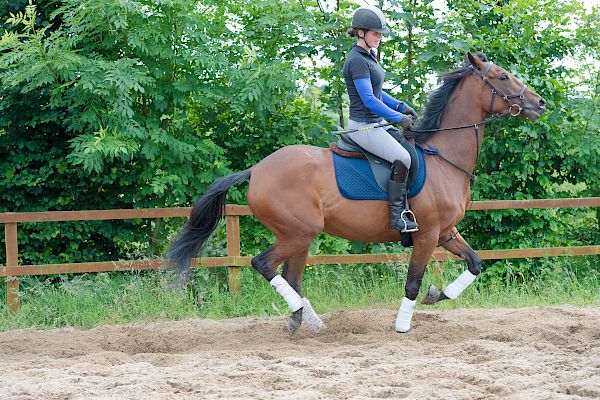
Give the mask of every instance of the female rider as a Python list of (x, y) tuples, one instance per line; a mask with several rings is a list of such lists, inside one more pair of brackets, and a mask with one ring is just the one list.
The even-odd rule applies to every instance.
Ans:
[[(389, 33), (385, 18), (381, 10), (373, 6), (365, 6), (357, 9), (353, 15), (351, 28), (347, 31), (351, 37), (358, 36), (357, 42), (351, 49), (345, 62), (343, 72), (350, 101), (349, 130), (387, 122), (383, 118), (400, 124), (404, 129), (412, 127), (412, 118), (418, 116), (411, 107), (387, 94), (382, 89), (385, 72), (378, 62), (374, 51), (379, 45), (383, 34)], [(392, 163), (392, 169), (389, 185), (390, 207), (390, 228), (404, 232), (413, 232), (419, 230), (414, 216), (408, 207), (407, 192), (407, 182), (411, 161), (410, 155), (406, 149), (382, 127), (350, 133), (350, 138), (364, 149)], [(410, 214), (414, 220), (407, 218)]]

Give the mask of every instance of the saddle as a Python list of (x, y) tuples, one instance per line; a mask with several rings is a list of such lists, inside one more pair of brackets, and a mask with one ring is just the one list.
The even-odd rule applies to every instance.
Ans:
[[(388, 200), (388, 186), (391, 174), (391, 163), (363, 149), (346, 134), (342, 134), (337, 143), (331, 143), (330, 148), (334, 154), (334, 166), (338, 187), (344, 197), (352, 199), (365, 199)], [(411, 157), (411, 165), (408, 182), (409, 198), (416, 196), (420, 192), (426, 178), (426, 165), (422, 153), (433, 154), (419, 146), (419, 153), (415, 148), (413, 137), (412, 144), (397, 130), (387, 130), (409, 153)], [(355, 159), (358, 164), (367, 163), (366, 169), (351, 176), (358, 181), (356, 185), (348, 186), (348, 180), (338, 179), (348, 172), (348, 164), (357, 164), (353, 162), (345, 162), (339, 165), (336, 161), (336, 155), (348, 160)], [(412, 247), (412, 233), (400, 233), (400, 243), (405, 247)], [(349, 193), (345, 190), (355, 188), (358, 184), (359, 190), (348, 190), (355, 193)], [(369, 176), (372, 175), (370, 179), (375, 180), (376, 184), (370, 184)], [(356, 196), (357, 192), (363, 191), (360, 195)], [(369, 193), (365, 195), (365, 191)]]
[[(378, 186), (385, 192), (388, 192), (388, 186), (391, 174), (391, 163), (363, 149), (356, 143), (352, 140), (348, 134), (341, 134), (337, 143), (331, 143), (330, 148), (333, 152), (343, 157), (364, 159), (368, 160), (369, 164)], [(409, 152), (411, 159), (411, 166), (407, 186), (409, 191), (413, 184), (417, 175), (419, 168), (419, 158), (414, 143), (414, 137), (409, 137), (410, 141), (405, 138), (398, 129), (392, 127), (388, 132)]]

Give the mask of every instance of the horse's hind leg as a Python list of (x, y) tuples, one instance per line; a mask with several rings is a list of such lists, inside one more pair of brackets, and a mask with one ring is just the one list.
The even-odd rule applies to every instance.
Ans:
[(255, 270), (257, 270), (286, 301), (293, 314), (302, 308), (302, 300), (300, 296), (281, 275), (277, 273), (276, 269), (283, 261), (288, 259), (290, 255), (283, 252), (281, 246), (278, 246), (278, 239), (276, 243), (270, 248), (264, 252), (252, 258), (251, 263)]
[(283, 267), (282, 272), (282, 276), (299, 295), (302, 296), (302, 278), (308, 255), (309, 248), (307, 248), (296, 255), (285, 261)]
[[(282, 272), (282, 276), (300, 297), (302, 297), (302, 277), (306, 260), (308, 253), (308, 248), (297, 255), (294, 256), (284, 262)], [(298, 310), (292, 312), (291, 318), (288, 322), (288, 330), (293, 333), (299, 328), (302, 322), (304, 303), (303, 307)]]
[(470, 246), (458, 232), (455, 227), (451, 229), (448, 239), (441, 238), (446, 241), (441, 245), (450, 252), (458, 256), (466, 261), (468, 269), (461, 274), (456, 280), (446, 287), (443, 291), (439, 291), (435, 286), (431, 285), (426, 296), (422, 300), (422, 304), (433, 304), (439, 301), (457, 298), (476, 278), (481, 271), (481, 258)]
[[(298, 236), (293, 238), (281, 235), (279, 235), (271, 248), (253, 258), (251, 262), (253, 267), (257, 270), (286, 301), (292, 313), (292, 318), (288, 326), (289, 330), (293, 332), (299, 327), (302, 321), (302, 313), (305, 302), (301, 295), (301, 282), (303, 270), (312, 238), (305, 240)], [(286, 260), (286, 265), (284, 265), (284, 276), (277, 274), (276, 267)]]
[(325, 326), (314, 310), (311, 304), (307, 298), (302, 295), (302, 278), (309, 250), (308, 246), (306, 249), (294, 256), (289, 260), (284, 263), (282, 274), (283, 277), (290, 285), (302, 298), (303, 304), (303, 308), (293, 313), (288, 327), (293, 333), (303, 321), (311, 331), (317, 333)]

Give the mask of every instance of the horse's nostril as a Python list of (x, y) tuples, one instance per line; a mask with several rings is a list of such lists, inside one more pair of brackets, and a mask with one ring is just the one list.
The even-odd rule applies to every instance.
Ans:
[(544, 108), (545, 108), (546, 104), (546, 102), (542, 97), (539, 101), (539, 107)]

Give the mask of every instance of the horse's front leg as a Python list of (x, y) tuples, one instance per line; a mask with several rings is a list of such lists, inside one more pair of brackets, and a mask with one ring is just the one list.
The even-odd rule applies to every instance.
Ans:
[(416, 298), (419, 292), (425, 270), (437, 243), (437, 235), (430, 232), (429, 234), (413, 235), (413, 250), (409, 265), (405, 287), (405, 296), (402, 301), (400, 307), (397, 317), (395, 327), (397, 332), (404, 333), (409, 331), (413, 314), (416, 306)]
[(458, 232), (456, 228), (452, 228), (447, 239), (443, 238), (442, 246), (450, 252), (458, 256), (466, 261), (468, 269), (442, 291), (439, 291), (435, 286), (431, 285), (426, 296), (422, 300), (422, 304), (433, 304), (439, 301), (450, 299), (456, 299), (476, 278), (481, 271), (481, 258), (470, 246)]

